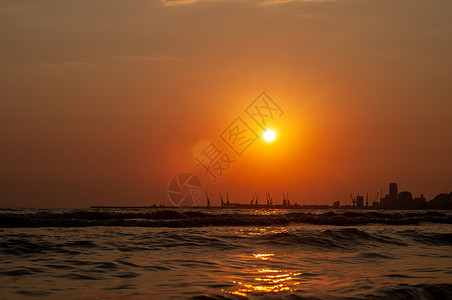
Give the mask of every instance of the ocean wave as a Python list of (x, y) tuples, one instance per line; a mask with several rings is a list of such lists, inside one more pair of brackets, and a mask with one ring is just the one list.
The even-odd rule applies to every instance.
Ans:
[(354, 226), (373, 224), (398, 225), (416, 225), (427, 222), (434, 223), (452, 224), (452, 217), (450, 213), (432, 211), (422, 212), (362, 212), (349, 211), (335, 212), (331, 211), (323, 212), (310, 212), (302, 211), (292, 212), (285, 210), (273, 210), (269, 213), (262, 211), (236, 211), (225, 212), (221, 210), (180, 210), (172, 209), (150, 210), (113, 210), (105, 209), (103, 210), (44, 211), (28, 212), (1, 210), (0, 215), (0, 227), (76, 227), (99, 226), (130, 226), (153, 227), (189, 227), (212, 226), (260, 226), (283, 225), (291, 223), (301, 223), (321, 225)]
[(314, 235), (312, 231), (300, 230), (288, 232), (283, 232), (271, 233), (255, 236), (251, 236), (259, 243), (264, 244), (268, 244), (296, 246), (298, 245), (324, 249), (337, 250), (343, 249), (348, 250), (357, 248), (361, 245), (390, 245), (405, 246), (407, 244), (394, 237), (388, 237), (378, 233), (370, 233), (354, 228), (341, 228), (337, 229), (329, 229), (317, 232)]
[(404, 231), (400, 231), (398, 232), (399, 234), (412, 239), (417, 242), (422, 243), (428, 245), (445, 245), (452, 246), (452, 233), (420, 233), (414, 230), (406, 230)]
[[(291, 221), (290, 216), (305, 214), (310, 218), (334, 218), (347, 212), (323, 212), (265, 211), (246, 211), (189, 211), (180, 209), (174, 213), (169, 210), (125, 213), (152, 215), (160, 218), (130, 219), (138, 222), (172, 222), (216, 219), (221, 221), (232, 219), (236, 222), (258, 222), (262, 219), (271, 224), (284, 218), (295, 226), (276, 225), (272, 226), (227, 227), (216, 226), (173, 228), (118, 227), (52, 228), (4, 228), (1, 233), (0, 254), (1, 259), (0, 278), (4, 279), (7, 298), (34, 296), (46, 298), (84, 298), (88, 287), (96, 290), (100, 298), (133, 298), (135, 294), (151, 299), (272, 299), (452, 299), (452, 287), (448, 280), (452, 270), (447, 264), (450, 259), (451, 225), (427, 224), (423, 226), (324, 226), (300, 224)], [(386, 213), (365, 215), (371, 212), (352, 212), (343, 218), (384, 218)], [(88, 216), (75, 211), (49, 212), (65, 221), (64, 214)], [(396, 212), (396, 218), (425, 217), (421, 212), (409, 216), (402, 212)], [(110, 216), (123, 215), (121, 211), (109, 211)], [(446, 212), (432, 217), (449, 217)], [(283, 286), (275, 292), (272, 286)], [(29, 217), (30, 213), (21, 213), (22, 217)], [(42, 211), (34, 214), (42, 217)], [(126, 223), (129, 219), (119, 219)]]
[[(358, 259), (374, 259), (372, 260), (395, 258), (391, 255), (382, 255), (377, 249), (390, 247), (402, 247), (417, 244), (433, 246), (451, 246), (451, 234), (441, 233), (417, 233), (413, 230), (403, 231), (399, 234), (385, 234), (385, 230), (371, 232), (359, 228), (343, 228), (339, 227), (322, 230), (318, 227), (314, 228), (294, 227), (287, 230), (259, 230), (255, 226), (253, 230), (238, 230), (228, 234), (221, 234), (221, 229), (210, 233), (200, 229), (196, 231), (189, 228), (183, 231), (171, 229), (155, 232), (145, 231), (138, 233), (133, 237), (128, 237), (121, 239), (111, 239), (107, 234), (91, 236), (90, 239), (78, 239), (61, 242), (57, 239), (51, 241), (19, 234), (8, 234), (3, 236), (3, 240), (0, 246), (0, 254), (17, 256), (47, 255), (52, 253), (60, 255), (69, 255), (73, 256), (101, 251), (118, 251), (124, 253), (155, 251), (169, 251), (173, 249), (191, 249), (195, 251), (227, 251), (232, 250), (249, 251), (249, 247), (258, 246), (288, 248), (313, 249), (317, 251), (360, 251)], [(83, 264), (85, 262), (69, 261), (69, 265)]]
[(354, 291), (360, 296), (350, 296), (330, 295), (326, 294), (322, 295), (307, 295), (304, 293), (298, 293), (272, 294), (255, 293), (247, 296), (227, 295), (218, 294), (214, 295), (201, 295), (188, 298), (192, 300), (208, 300), (231, 299), (255, 299), (304, 300), (342, 299), (354, 300), (363, 299), (377, 300), (386, 299), (451, 299), (452, 295), (452, 284), (422, 284), (416, 285), (401, 284), (379, 289), (370, 293), (362, 292), (358, 290)]
[(399, 285), (386, 288), (381, 288), (375, 293), (371, 295), (366, 295), (366, 299), (430, 299), (452, 299), (452, 284), (421, 284), (417, 285), (399, 284)]

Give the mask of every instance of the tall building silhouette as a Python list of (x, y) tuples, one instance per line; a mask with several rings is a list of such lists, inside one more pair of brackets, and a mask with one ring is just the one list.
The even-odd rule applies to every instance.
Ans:
[(388, 194), (384, 197), (381, 199), (380, 208), (387, 209), (394, 209), (398, 208), (397, 202), (398, 196), (398, 188), (396, 183), (390, 183), (389, 186), (389, 194)]
[(398, 194), (398, 190), (397, 183), (390, 183), (389, 188), (389, 194), (391, 198), (395, 200), (396, 199), (397, 199)]
[(413, 198), (412, 194), (407, 191), (403, 191), (398, 193), (397, 183), (390, 183), (389, 188), (389, 194), (382, 198), (380, 204), (380, 208), (385, 209), (425, 209), (427, 206), (427, 201), (423, 195), (419, 198)]
[(414, 209), (412, 194), (409, 192), (405, 191), (398, 194), (397, 204), (396, 208), (399, 209)]

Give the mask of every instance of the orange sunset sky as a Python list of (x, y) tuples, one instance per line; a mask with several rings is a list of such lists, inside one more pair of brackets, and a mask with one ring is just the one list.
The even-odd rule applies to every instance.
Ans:
[[(415, 197), (424, 194), (429, 201), (436, 194), (452, 190), (452, 17), (452, 0), (390, 0), (282, 1), (272, 0), (138, 1), (94, 0), (68, 1), (0, 0), (0, 207), (84, 207), (92, 205), (148, 205), (165, 203), (168, 180), (180, 172), (197, 173), (216, 204), (218, 191), (228, 192), (234, 201), (248, 203), (254, 192), (271, 192), (276, 203), (281, 201), (283, 191), (300, 204), (331, 204), (338, 200), (347, 205), (350, 193), (368, 193), (371, 202), (381, 187), (386, 194), (389, 182), (397, 182), (400, 190), (410, 190)], [(251, 123), (244, 110), (264, 90), (285, 112), (273, 125), (278, 137), (272, 144), (259, 139), (250, 146), (215, 183), (197, 167), (194, 158), (211, 141), (228, 150), (218, 135), (238, 116)]]

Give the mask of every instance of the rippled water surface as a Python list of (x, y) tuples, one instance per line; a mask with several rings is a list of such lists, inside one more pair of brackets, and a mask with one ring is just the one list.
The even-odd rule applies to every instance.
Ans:
[[(324, 212), (312, 213), (311, 218), (326, 219), (324, 226), (318, 221), (305, 223), (296, 221), (282, 222), (285, 218), (291, 219), (291, 211), (230, 211), (235, 224), (211, 225), (203, 223), (203, 219), (212, 218), (225, 219), (224, 212), (210, 212), (191, 210), (160, 211), (160, 217), (149, 218), (145, 216), (156, 212), (132, 212), (139, 215), (124, 215), (124, 211), (106, 215), (110, 226), (94, 226), (101, 216), (80, 217), (61, 215), (81, 211), (2, 211), (0, 215), (0, 287), (0, 299), (43, 298), (101, 298), (174, 299), (279, 299), (394, 298), (443, 299), (452, 298), (452, 229), (449, 213), (437, 213), (426, 223), (425, 216), (428, 212), (414, 214), (407, 212), (400, 213), (391, 219), (417, 218), (422, 221), (400, 225), (389, 225), (383, 222), (353, 222), (353, 218), (384, 218), (385, 216), (364, 215), (368, 213), (342, 216), (338, 213)], [(26, 218), (48, 221), (53, 226), (59, 217), (63, 226), (73, 222), (71, 227), (45, 227), (35, 222), (33, 226), (23, 223)], [(328, 225), (334, 219), (352, 218), (343, 225)], [(246, 224), (253, 220), (257, 225)], [(142, 222), (154, 222), (152, 226)]]

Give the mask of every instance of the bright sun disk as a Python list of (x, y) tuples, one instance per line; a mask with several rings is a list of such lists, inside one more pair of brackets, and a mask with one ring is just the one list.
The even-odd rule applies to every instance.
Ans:
[(276, 137), (276, 133), (272, 130), (268, 129), (270, 130), (266, 130), (263, 135), (264, 140), (268, 142), (272, 142), (275, 138)]

